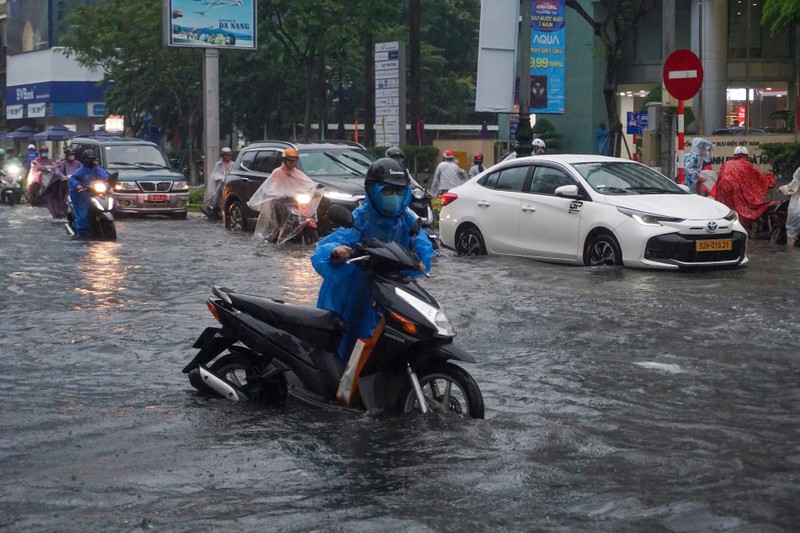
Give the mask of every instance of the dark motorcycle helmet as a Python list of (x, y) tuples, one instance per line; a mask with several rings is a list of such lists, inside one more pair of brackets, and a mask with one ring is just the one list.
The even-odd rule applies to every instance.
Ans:
[(401, 148), (396, 146), (391, 146), (393, 147), (388, 148), (385, 153), (385, 157), (401, 160), (405, 159), (404, 153)]
[(82, 158), (82, 162), (85, 166), (90, 167), (94, 166), (94, 163), (98, 160), (93, 150), (89, 149), (83, 152)]
[(72, 155), (76, 155), (76, 153), (74, 149), (68, 148), (64, 151), (64, 156), (66, 157)]
[(413, 199), (409, 178), (400, 161), (385, 157), (374, 162), (368, 169), (365, 184), (365, 188), (369, 201), (369, 205), (379, 214), (384, 217), (398, 217), (404, 213)]
[(366, 175), (365, 186), (370, 186), (370, 184), (383, 183), (400, 186), (409, 186), (410, 182), (409, 178), (402, 164), (395, 160), (389, 157), (385, 157), (379, 159), (372, 163), (368, 170)]

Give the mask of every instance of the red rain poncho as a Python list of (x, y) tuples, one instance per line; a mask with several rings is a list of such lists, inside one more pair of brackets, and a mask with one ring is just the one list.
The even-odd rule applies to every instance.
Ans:
[(718, 179), (715, 189), (715, 199), (731, 208), (738, 213), (742, 226), (746, 228), (763, 214), (769, 206), (769, 202), (764, 201), (768, 191), (776, 184), (773, 174), (763, 174), (744, 156), (737, 156), (723, 164), (720, 170)]

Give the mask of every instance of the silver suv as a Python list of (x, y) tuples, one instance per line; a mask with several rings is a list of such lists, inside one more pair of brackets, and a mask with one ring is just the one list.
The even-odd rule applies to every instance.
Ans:
[(70, 147), (74, 150), (79, 161), (85, 151), (91, 149), (99, 159), (100, 163), (109, 173), (119, 172), (119, 179), (112, 193), (115, 203), (114, 212), (117, 216), (132, 215), (166, 215), (184, 220), (187, 216), (189, 197), (189, 186), (184, 176), (172, 168), (168, 159), (156, 144), (141, 139), (117, 137), (77, 137), (72, 139)]

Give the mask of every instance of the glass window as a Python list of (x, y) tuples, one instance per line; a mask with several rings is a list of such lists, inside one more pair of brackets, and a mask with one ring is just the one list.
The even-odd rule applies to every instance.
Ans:
[(246, 170), (253, 170), (253, 162), (255, 158), (256, 152), (255, 150), (249, 150), (242, 155), (242, 159), (240, 163), (240, 167)]
[(498, 172), (494, 172), (478, 180), (479, 184), (485, 187), (493, 189), (496, 188), (498, 178), (500, 173)]
[(676, 184), (663, 175), (643, 165), (635, 163), (600, 162), (596, 163), (576, 163), (572, 165), (583, 177), (594, 190), (601, 194), (608, 195), (651, 194), (690, 194), (682, 189)]
[(515, 192), (519, 192), (523, 191), (527, 175), (530, 167), (526, 166), (518, 166), (504, 169), (500, 171), (496, 186), (496, 190)]
[(531, 187), (531, 192), (541, 194), (555, 195), (555, 188), (565, 185), (578, 185), (575, 181), (561, 170), (543, 166), (540, 166), (535, 169)]

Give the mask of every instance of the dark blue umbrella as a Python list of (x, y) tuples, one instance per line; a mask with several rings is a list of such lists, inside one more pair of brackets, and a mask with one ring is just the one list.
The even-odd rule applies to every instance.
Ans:
[(61, 141), (68, 140), (77, 135), (78, 134), (62, 125), (55, 125), (43, 131), (33, 135), (33, 139), (37, 141)]
[(13, 140), (12, 138), (8, 136), (8, 134), (4, 131), (0, 131), (0, 141), (8, 141)]
[(35, 132), (33, 128), (29, 126), (23, 126), (19, 128), (8, 134), (8, 137), (15, 141), (23, 141), (32, 139)]
[(489, 139), (489, 133), (487, 121), (483, 120), (481, 128), (479, 134), (479, 138), (482, 139)]

